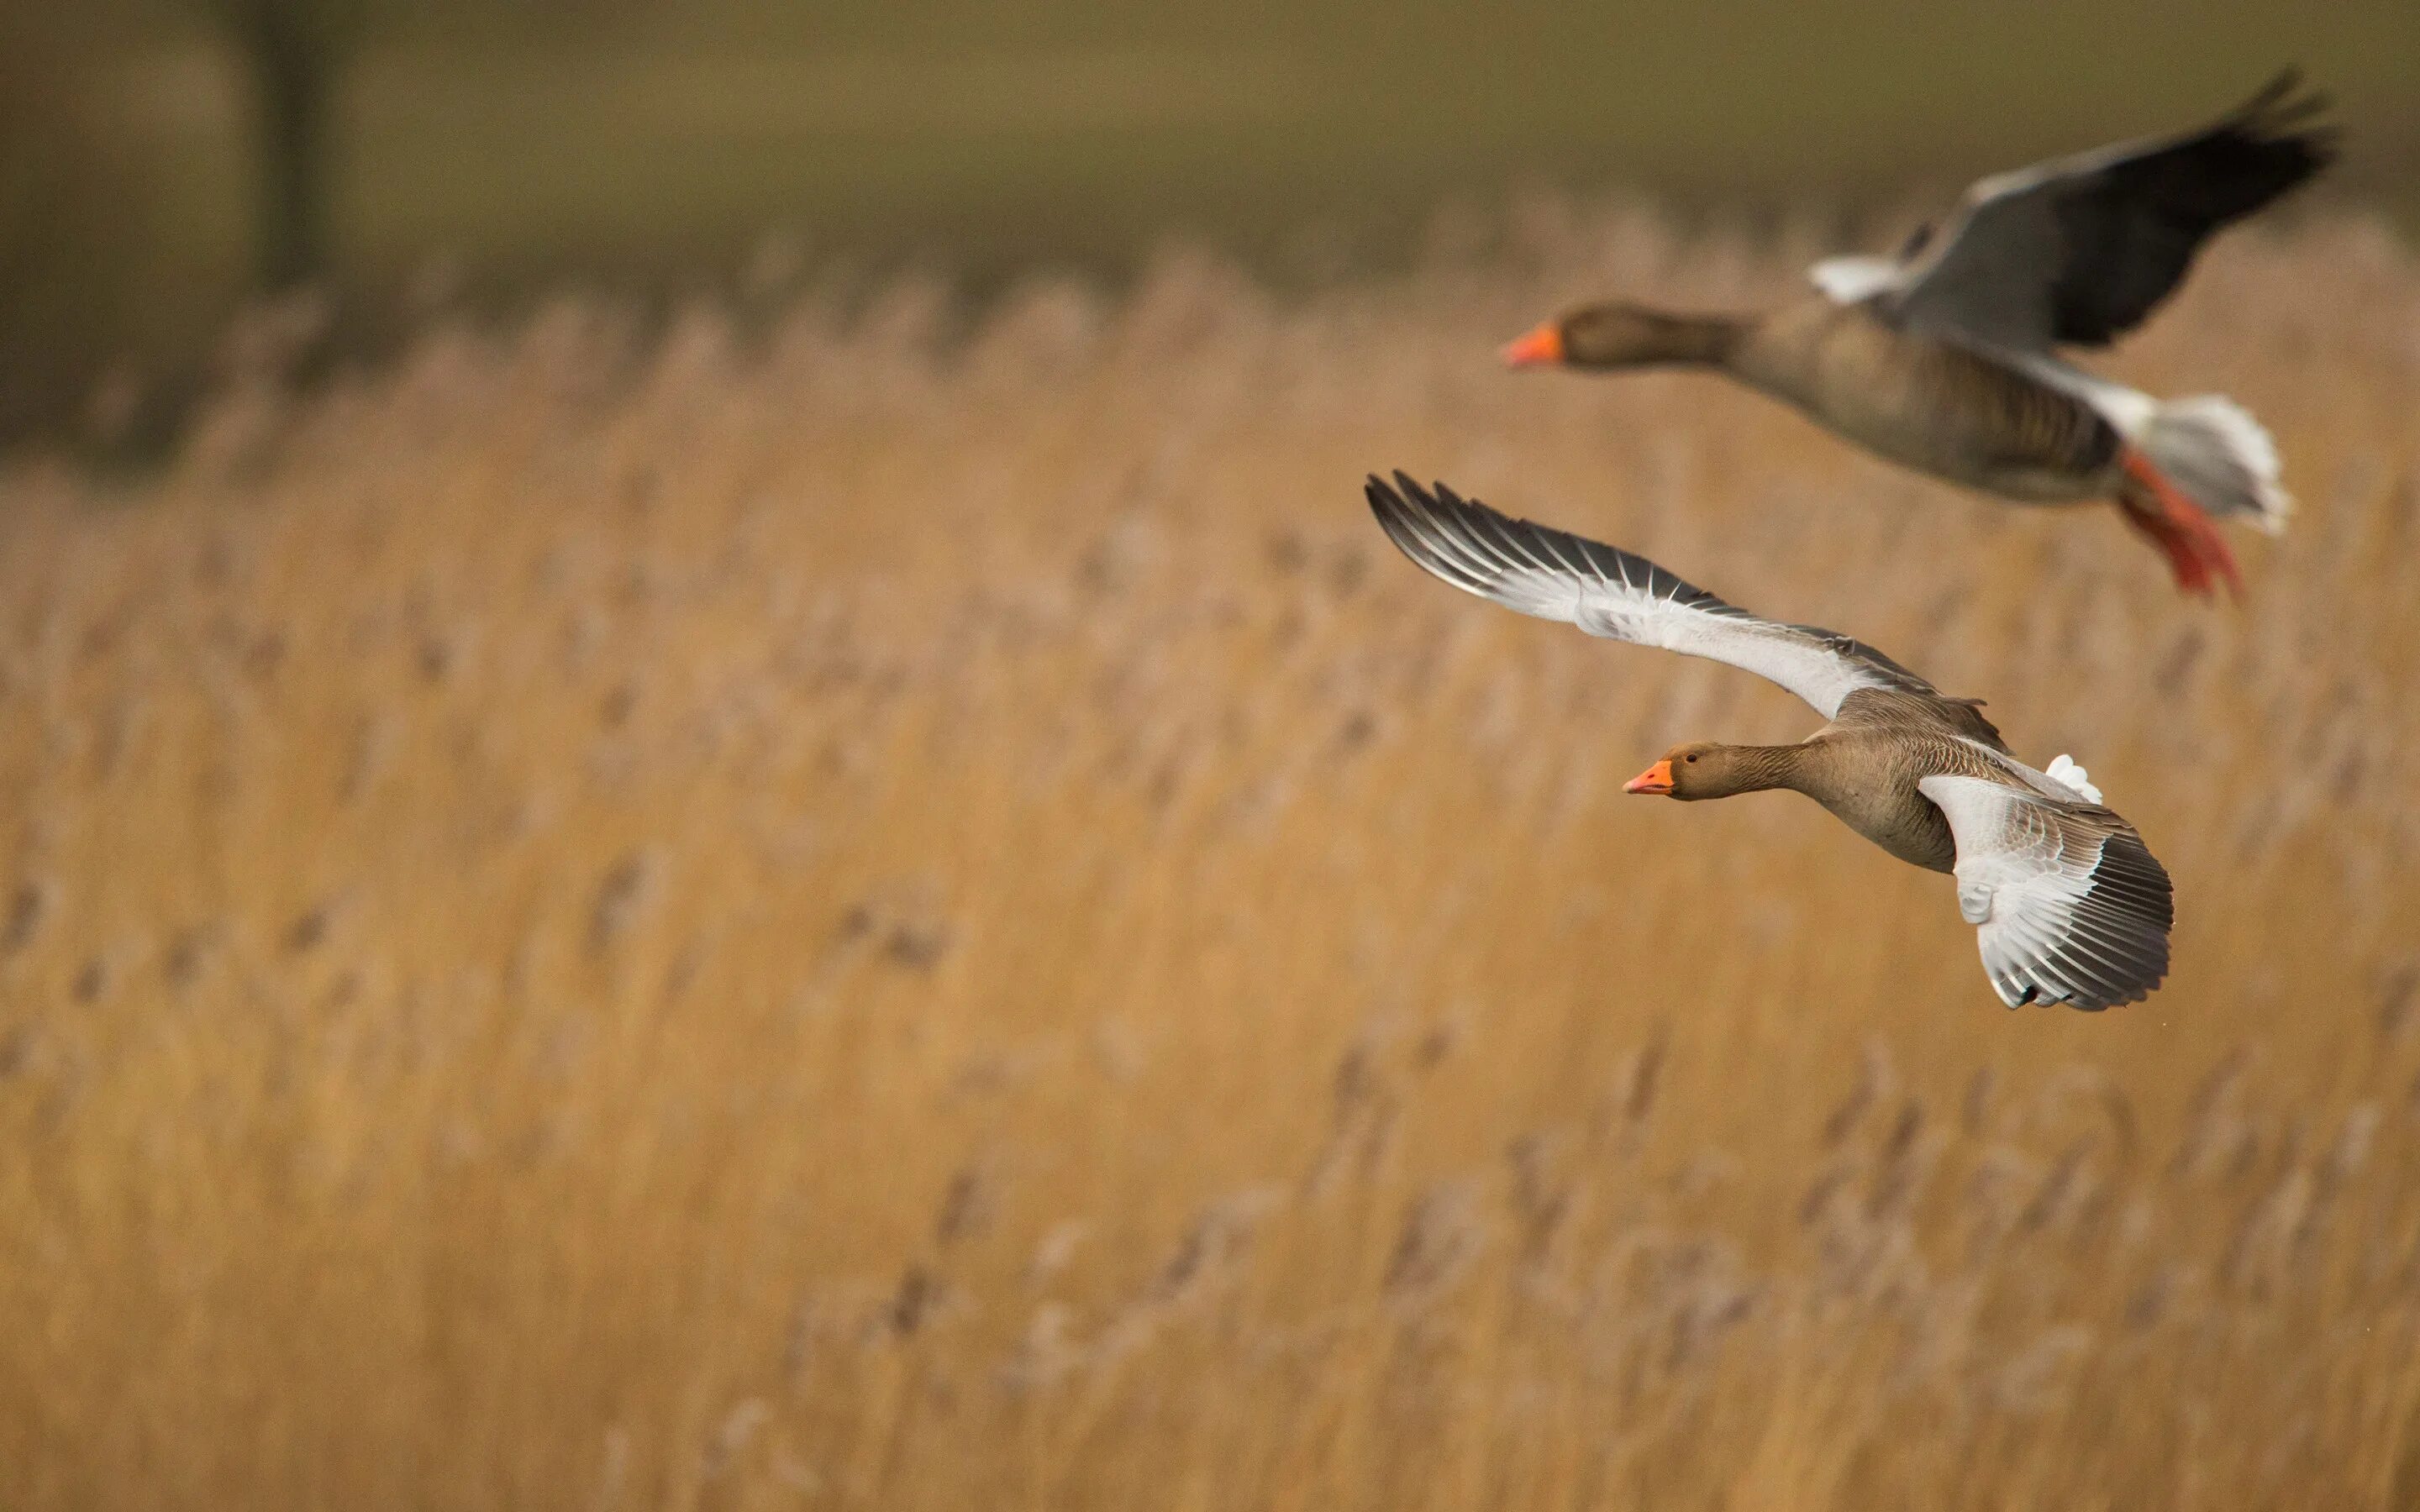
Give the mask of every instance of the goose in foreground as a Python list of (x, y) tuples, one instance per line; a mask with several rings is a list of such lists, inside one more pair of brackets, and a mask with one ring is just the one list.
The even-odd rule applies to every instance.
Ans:
[(2325, 100), (2302, 94), (2290, 69), (2224, 118), (2183, 135), (2129, 143), (1978, 180), (1941, 228), (1921, 227), (1894, 256), (1839, 256), (1814, 265), (1811, 295), (1759, 316), (1676, 315), (1618, 301), (1583, 307), (1510, 344), (1507, 363), (1611, 369), (1678, 363), (1712, 367), (1797, 408), (1819, 424), (1885, 457), (1944, 479), (2029, 504), (2108, 500), (2164, 554), (2182, 590), (2208, 594), (2214, 576), (2241, 593), (2241, 571), (2211, 517), (2240, 519), (2274, 534), (2290, 510), (2270, 436), (2244, 409), (2216, 394), (2165, 401), (2080, 370), (2056, 355), (2060, 346), (2101, 347), (2140, 324), (2180, 285), (2203, 241), (2310, 178), (2335, 157), (2334, 131), (2312, 124)]
[(1807, 701), (1829, 723), (1799, 744), (1768, 747), (1696, 743), (1675, 747), (1624, 789), (1690, 800), (1781, 788), (1805, 794), (1896, 858), (1954, 876), (1961, 915), (1977, 927), (1984, 968), (2005, 1004), (2060, 1003), (2092, 1011), (2144, 998), (2166, 975), (2173, 912), (2169, 877), (2130, 824), (2103, 805), (2083, 768), (2062, 754), (2040, 771), (2018, 762), (1974, 700), (1948, 697), (1876, 650), (1833, 631), (1759, 619), (1636, 555), (1568, 533), (1506, 517), (1439, 484), (1430, 492), (1399, 471), (1391, 485), (1372, 476), (1365, 493), (1381, 527), (1411, 561), (1450, 584), (1531, 616), (1574, 624), (1593, 635), (1703, 656), (1761, 674)]

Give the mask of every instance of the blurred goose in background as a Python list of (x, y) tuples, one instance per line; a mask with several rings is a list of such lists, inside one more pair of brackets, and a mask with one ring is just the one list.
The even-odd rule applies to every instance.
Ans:
[(1805, 700), (1830, 722), (1807, 739), (1789, 746), (1679, 745), (1624, 788), (1689, 801), (1779, 788), (1806, 794), (1894, 857), (1954, 876), (1962, 917), (1978, 928), (1983, 966), (2006, 1004), (2057, 1003), (2092, 1011), (2144, 998), (2167, 973), (2173, 909), (2169, 878), (2132, 825), (2103, 805), (2085, 771), (2063, 754), (2040, 771), (2018, 762), (1975, 701), (1947, 697), (1878, 651), (1833, 631), (1761, 620), (1632, 553), (1501, 515), (1440, 485), (1428, 492), (1399, 471), (1392, 486), (1372, 476), (1365, 494), (1382, 528), (1411, 561), (1448, 583), (1534, 617), (1570, 623), (1593, 635), (1699, 656), (1759, 673)]
[(2290, 508), (2269, 434), (2237, 404), (2213, 394), (2165, 401), (2081, 371), (2056, 355), (2059, 346), (2103, 347), (2138, 325), (2180, 285), (2203, 241), (2310, 178), (2334, 159), (2335, 132), (2311, 122), (2326, 107), (2288, 69), (2233, 113), (2198, 131), (2056, 160), (1976, 182), (1943, 227), (1921, 227), (1894, 256), (1838, 256), (1809, 270), (1817, 293), (1763, 315), (1679, 316), (1616, 301), (1584, 307), (1510, 344), (1507, 363), (1610, 369), (1674, 363), (1710, 366), (1792, 405), (1844, 438), (1915, 470), (2025, 503), (2113, 500), (2130, 524), (2162, 550), (2184, 591), (2208, 594), (2215, 577), (2241, 593), (2241, 572), (2212, 517), (2278, 532)]

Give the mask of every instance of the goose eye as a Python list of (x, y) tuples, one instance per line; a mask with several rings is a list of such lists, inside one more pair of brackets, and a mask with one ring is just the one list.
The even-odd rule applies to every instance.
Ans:
[(1690, 764), (1695, 764), (1699, 758), (1696, 754), (1691, 754), (1684, 758), (1685, 763)]

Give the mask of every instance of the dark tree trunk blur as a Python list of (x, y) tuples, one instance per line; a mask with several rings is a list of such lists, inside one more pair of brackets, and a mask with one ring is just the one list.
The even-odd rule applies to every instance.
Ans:
[(262, 183), (260, 249), (262, 280), (273, 289), (317, 279), (326, 268), (327, 138), (331, 83), (325, 53), (288, 28), (287, 35), (267, 35), (255, 55), (259, 115)]
[(214, 8), (240, 54), (251, 85), (257, 152), (256, 252), (262, 284), (273, 292), (318, 280), (329, 269), (329, 207), (333, 193), (331, 149), (335, 85), (352, 41), (353, 8), (343, 0), (214, 0)]

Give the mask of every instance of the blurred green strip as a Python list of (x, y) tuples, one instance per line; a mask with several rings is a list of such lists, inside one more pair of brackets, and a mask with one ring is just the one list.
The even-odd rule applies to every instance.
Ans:
[[(494, 8), (445, 3), (406, 19), (354, 68), (346, 87), (335, 224), (348, 275), (380, 283), (443, 255), (491, 283), (528, 285), (567, 275), (720, 278), (769, 229), (797, 233), (812, 250), (1001, 271), (1039, 261), (1117, 269), (1173, 233), (1265, 259), (1304, 225), (1338, 228), (1367, 256), (1448, 199), (1488, 201), (1524, 185), (1639, 186), (1686, 203), (1865, 205), (2119, 135), (2174, 128), (2226, 105), (2292, 59), (2339, 97), (2353, 146), (2337, 190), (2420, 218), (2420, 4), (2376, 0), (2313, 12), (2283, 4), (2128, 8), (2065, 0), (2020, 8), (1835, 6), (1818, 21), (1769, 0), (1727, 7), (1610, 7), (1532, 0), (1504, 8), (1340, 3), (1171, 10), (1068, 0), (1009, 11), (965, 3), (794, 8), (725, 0), (694, 11), (567, 8), (504, 27)], [(131, 246), (92, 261), (128, 283), (96, 341), (177, 350), (217, 319), (244, 279), (247, 177), (239, 76), (206, 34), (126, 0), (129, 17), (97, 95), (131, 144), (147, 212)]]

